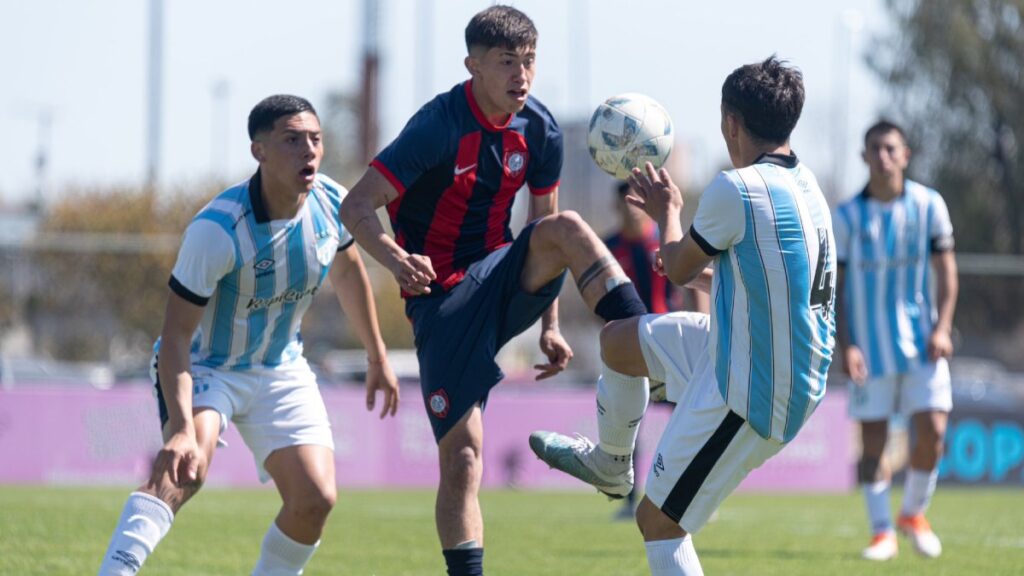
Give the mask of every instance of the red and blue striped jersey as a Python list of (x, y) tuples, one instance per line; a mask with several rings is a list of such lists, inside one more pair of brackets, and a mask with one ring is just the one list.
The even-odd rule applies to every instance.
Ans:
[(370, 163), (387, 178), (400, 194), (387, 207), (397, 243), (408, 252), (428, 256), (437, 275), (433, 289), (449, 290), (461, 281), (468, 266), (513, 240), (509, 226), (512, 206), (517, 191), (526, 183), (534, 196), (551, 193), (558, 185), (563, 157), (562, 134), (552, 115), (538, 100), (530, 96), (523, 110), (511, 116), (503, 126), (494, 125), (485, 118), (472, 94), (472, 80), (456, 85), (451, 91), (439, 95), (422, 107), (409, 121), (397, 138)]

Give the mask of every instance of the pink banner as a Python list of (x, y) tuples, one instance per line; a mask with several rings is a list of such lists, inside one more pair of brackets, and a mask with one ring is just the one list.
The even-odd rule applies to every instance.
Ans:
[[(87, 485), (128, 485), (140, 483), (147, 475), (151, 459), (161, 445), (155, 397), (147, 386), (122, 386), (108, 391), (74, 388), (37, 388), (0, 392), (0, 483)], [(396, 418), (383, 420), (365, 410), (363, 392), (357, 387), (332, 387), (322, 389), (333, 427), (338, 483), (345, 487), (435, 487), (437, 480), (436, 447), (416, 388), (403, 389), (404, 402)], [(530, 453), (526, 440), (532, 430), (543, 429), (596, 436), (593, 389), (551, 389), (535, 385), (502, 384), (491, 395), (485, 415), (484, 486), (493, 487), (586, 489), (581, 483), (548, 468)], [(831, 392), (793, 443), (749, 476), (740, 489), (776, 491), (845, 491), (853, 488), (853, 455), (850, 446), (850, 426), (845, 414), (846, 398), (843, 392)], [(218, 449), (211, 467), (208, 486), (258, 486), (254, 460), (233, 427), (224, 435), (229, 447)], [(660, 434), (672, 413), (668, 406), (653, 406), (644, 421), (639, 445), (640, 479), (642, 483)]]

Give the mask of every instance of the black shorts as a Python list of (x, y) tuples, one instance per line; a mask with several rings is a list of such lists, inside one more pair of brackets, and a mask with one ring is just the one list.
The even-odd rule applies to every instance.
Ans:
[(510, 340), (534, 324), (559, 294), (565, 277), (565, 272), (531, 295), (522, 288), (520, 280), (527, 256), (533, 226), (531, 222), (512, 243), (493, 252), (483, 259), (470, 265), (463, 280), (444, 295), (414, 297), (407, 300), (406, 311), (413, 324), (423, 398), (436, 440), (440, 440), (476, 402), (484, 407), (489, 391), (505, 376), (495, 361), (496, 353)]

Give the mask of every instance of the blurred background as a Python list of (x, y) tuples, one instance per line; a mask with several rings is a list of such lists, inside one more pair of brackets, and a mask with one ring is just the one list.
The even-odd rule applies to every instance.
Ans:
[[(294, 0), (286, 5), (270, 0), (93, 0), (73, 3), (41, 0), (0, 3), (0, 295), (0, 436), (11, 430), (16, 394), (146, 390), (149, 352), (161, 326), (168, 278), (184, 226), (209, 197), (255, 171), (244, 124), (253, 104), (271, 93), (295, 93), (313, 101), (326, 133), (323, 171), (349, 187), (361, 176), (370, 158), (393, 138), (421, 104), (465, 78), (463, 28), (472, 15), (491, 3), (483, 0)], [(802, 69), (808, 101), (792, 140), (795, 151), (817, 175), (833, 207), (862, 188), (868, 175), (860, 156), (865, 128), (883, 116), (905, 126), (914, 153), (909, 176), (939, 190), (949, 206), (956, 236), (961, 289), (956, 320), (955, 390), (965, 429), (954, 416), (943, 480), (1024, 485), (1024, 149), (1024, 2), (1017, 0), (792, 0), (780, 6), (752, 0), (687, 3), (647, 0), (624, 4), (616, 0), (521, 0), (512, 3), (532, 17), (539, 31), (538, 74), (532, 92), (552, 110), (567, 136), (559, 206), (578, 211), (602, 235), (615, 226), (615, 182), (595, 167), (586, 151), (585, 132), (590, 113), (603, 99), (621, 92), (644, 92), (665, 106), (674, 119), (676, 142), (668, 166), (695, 208), (702, 188), (729, 161), (718, 130), (720, 85), (731, 70), (775, 53)], [(540, 359), (534, 332), (526, 333), (501, 351), (509, 388), (539, 391), (591, 386), (596, 372), (596, 321), (569, 287), (563, 295), (562, 328), (577, 353), (571, 371), (549, 383), (533, 384), (530, 366)], [(328, 388), (357, 390), (364, 356), (329, 290), (320, 293), (302, 329), (308, 355)], [(387, 344), (406, 383), (417, 381), (410, 329), (392, 276), (368, 260)], [(402, 410), (422, 419), (417, 389), (409, 388)], [(139, 422), (153, 433), (140, 449), (158, 442), (155, 424)], [(829, 382), (840, 396), (844, 383), (838, 375)], [(516, 223), (523, 222), (526, 202), (520, 200)]]

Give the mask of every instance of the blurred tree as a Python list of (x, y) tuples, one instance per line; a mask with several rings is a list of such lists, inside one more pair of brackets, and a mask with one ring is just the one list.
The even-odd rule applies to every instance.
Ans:
[(129, 348), (148, 347), (161, 327), (168, 275), (175, 258), (177, 240), (194, 213), (212, 196), (213, 187), (202, 187), (203, 193), (168, 194), (164, 200), (149, 192), (132, 188), (80, 190), (65, 193), (60, 201), (52, 205), (41, 226), (41, 235), (49, 240), (39, 253), (37, 274), (40, 287), (27, 304), (37, 348), (57, 358), (75, 360), (109, 360), (112, 343)]
[(915, 153), (914, 170), (945, 194), (956, 229), (960, 250), (1024, 254), (1024, 65), (1024, 0), (886, 0), (895, 21), (895, 32), (868, 55), (869, 64), (891, 87), (899, 114), (905, 119)]
[[(915, 176), (941, 191), (949, 207), (956, 235), (958, 251), (1024, 254), (1024, 0), (886, 0), (894, 22), (892, 34), (880, 39), (868, 55), (868, 64), (887, 82), (894, 96), (894, 116), (904, 122), (915, 154), (910, 168)], [(986, 278), (984, 282), (963, 277), (956, 324), (966, 336), (978, 335), (981, 341), (1005, 339), (1005, 333), (1024, 330), (1024, 322), (1019, 307), (1022, 283), (1019, 278)]]

